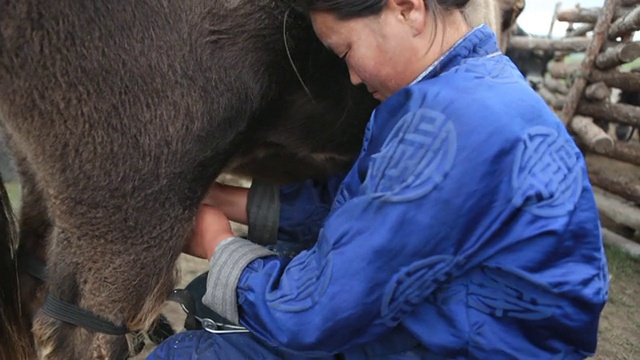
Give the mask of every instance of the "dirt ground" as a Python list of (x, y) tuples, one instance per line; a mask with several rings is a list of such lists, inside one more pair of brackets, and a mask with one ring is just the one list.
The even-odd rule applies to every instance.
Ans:
[(607, 248), (607, 254), (611, 279), (610, 284), (609, 300), (603, 312), (600, 325), (598, 350), (594, 359), (603, 360), (631, 360), (640, 359), (640, 281), (640, 261), (630, 257), (620, 250), (613, 248)]

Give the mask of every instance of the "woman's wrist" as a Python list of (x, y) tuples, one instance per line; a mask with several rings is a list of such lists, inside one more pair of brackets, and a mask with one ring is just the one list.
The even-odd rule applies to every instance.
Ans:
[(244, 224), (248, 224), (246, 207), (247, 203), (248, 192), (248, 188), (226, 185), (215, 182), (211, 187), (203, 202), (219, 209), (232, 221)]
[(207, 246), (205, 250), (206, 252), (206, 257), (207, 259), (211, 259), (215, 253), (216, 248), (224, 241), (231, 238), (235, 237), (236, 236), (232, 233), (221, 233), (213, 239), (210, 240), (212, 241), (207, 242)]

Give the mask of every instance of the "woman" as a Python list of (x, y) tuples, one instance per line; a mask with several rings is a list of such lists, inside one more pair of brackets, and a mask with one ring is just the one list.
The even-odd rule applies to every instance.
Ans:
[[(262, 185), (249, 191), (215, 184), (199, 212), (195, 235), (186, 248), (189, 253), (212, 260), (204, 303), (232, 322), (244, 325), (252, 335), (217, 335), (195, 332), (179, 334), (162, 345), (150, 358), (181, 358), (180, 347), (203, 358), (304, 358), (319, 357), (413, 359), (579, 359), (595, 353), (599, 315), (607, 298), (608, 278), (599, 228), (598, 214), (582, 156), (558, 119), (529, 87), (511, 62), (499, 52), (494, 35), (485, 25), (471, 30), (460, 13), (466, 0), (310, 0), (306, 3), (318, 38), (347, 63), (353, 84), (364, 84), (381, 103), (370, 118), (361, 153), (350, 172), (324, 184), (304, 183), (287, 186), (275, 192)], [(261, 246), (232, 235), (228, 219), (247, 223), (252, 227), (265, 229), (276, 223), (278, 239), (313, 245), (292, 258), (279, 256)]]

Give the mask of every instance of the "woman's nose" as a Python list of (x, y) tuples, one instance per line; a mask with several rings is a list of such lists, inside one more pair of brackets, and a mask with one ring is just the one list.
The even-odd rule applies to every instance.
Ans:
[(358, 76), (358, 74), (349, 67), (349, 70), (350, 80), (353, 85), (359, 85), (362, 83), (362, 79)]

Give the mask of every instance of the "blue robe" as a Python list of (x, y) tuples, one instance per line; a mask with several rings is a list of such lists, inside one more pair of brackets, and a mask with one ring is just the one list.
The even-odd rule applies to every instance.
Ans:
[(537, 94), (526, 83), (511, 61), (499, 52), (494, 35), (484, 26), (472, 30), (415, 82), (383, 101), (371, 116), (360, 155), (349, 172), (324, 184), (306, 182), (281, 188), (280, 238), (315, 245), (292, 258), (263, 255), (244, 267), (237, 283), (238, 320), (268, 348), (283, 349), (294, 355), (310, 357), (340, 353), (348, 359), (365, 358), (478, 359), (582, 359), (595, 353), (599, 317), (607, 298), (608, 282), (607, 265), (603, 250), (598, 212), (582, 155), (560, 121)]

